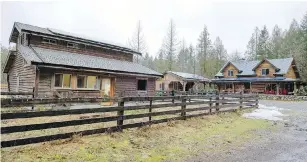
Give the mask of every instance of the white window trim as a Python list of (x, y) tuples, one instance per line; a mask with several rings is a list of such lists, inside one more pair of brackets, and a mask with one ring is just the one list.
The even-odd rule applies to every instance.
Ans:
[(263, 74), (263, 70), (270, 70), (267, 68), (262, 68), (261, 70), (261, 74), (262, 76), (266, 76), (270, 74), (269, 73), (267, 74)]
[[(228, 75), (228, 76), (234, 76), (233, 70), (228, 70)], [(230, 73), (231, 71), (232, 73), (232, 75), (229, 75)]]
[[(72, 89), (72, 74), (68, 73), (55, 73), (54, 76), (54, 83), (53, 84), (55, 89)], [(55, 75), (57, 75), (58, 74), (62, 74), (62, 86), (60, 87), (55, 86)], [(64, 74), (69, 74), (70, 76), (70, 87), (69, 88), (67, 87), (63, 87), (64, 81), (63, 82), (64, 78)]]

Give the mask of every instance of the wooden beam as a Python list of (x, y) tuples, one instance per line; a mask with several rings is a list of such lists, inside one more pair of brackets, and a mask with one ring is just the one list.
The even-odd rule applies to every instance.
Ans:
[(40, 72), (37, 68), (36, 71), (36, 76), (35, 80), (34, 93), (34, 97), (37, 98), (38, 96), (38, 90), (39, 82)]

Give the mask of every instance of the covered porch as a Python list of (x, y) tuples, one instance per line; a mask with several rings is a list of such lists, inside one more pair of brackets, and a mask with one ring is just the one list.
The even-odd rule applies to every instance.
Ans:
[(238, 92), (249, 93), (261, 93), (266, 94), (287, 95), (293, 95), (296, 90), (300, 88), (300, 82), (297, 80), (286, 78), (277, 80), (276, 78), (272, 78), (262, 79), (254, 80), (250, 78), (243, 80), (235, 80), (235, 78), (219, 78), (221, 79), (216, 79), (212, 80), (213, 84), (217, 85), (218, 89), (219, 92), (234, 93)]

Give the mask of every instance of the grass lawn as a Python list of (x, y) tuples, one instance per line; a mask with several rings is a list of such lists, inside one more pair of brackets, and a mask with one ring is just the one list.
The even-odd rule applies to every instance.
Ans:
[(241, 117), (241, 112), (233, 112), (231, 113), (222, 113), (218, 115), (213, 115), (189, 119), (185, 121), (171, 121), (167, 123), (134, 129), (124, 130), (121, 134), (120, 132), (109, 134), (101, 134), (81, 137), (77, 136), (67, 140), (61, 140), (17, 147), (1, 149), (1, 161), (5, 161), (9, 162), (14, 161), (103, 161), (166, 161), (182, 161), (188, 157), (195, 156), (203, 152), (218, 151), (225, 150), (231, 147), (235, 147), (250, 139), (259, 138), (253, 131), (261, 129), (268, 129), (274, 126), (269, 122), (264, 120), (245, 119)]

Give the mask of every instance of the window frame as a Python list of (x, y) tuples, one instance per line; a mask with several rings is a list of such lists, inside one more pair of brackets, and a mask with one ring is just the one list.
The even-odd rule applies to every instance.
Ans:
[[(54, 73), (54, 80), (53, 87), (56, 89), (72, 89), (72, 74), (70, 73)], [(58, 74), (62, 75), (62, 86), (60, 87), (55, 86), (55, 81), (56, 83), (55, 79), (55, 75), (59, 75)], [(64, 84), (64, 74), (69, 75), (70, 75), (70, 86), (69, 87), (65, 87), (63, 86)]]
[[(147, 91), (148, 87), (148, 79), (137, 79), (137, 88), (136, 86), (137, 91)], [(145, 90), (139, 90), (139, 81), (146, 81)]]
[[(68, 48), (79, 49), (79, 44), (77, 43), (71, 42), (67, 42), (67, 46)], [(69, 46), (70, 43), (72, 46)]]
[[(234, 76), (234, 74), (233, 70), (228, 70), (228, 76)], [(232, 75), (229, 75), (230, 74)]]
[[(262, 68), (261, 71), (261, 76), (265, 76), (269, 75), (269, 68)], [(266, 74), (264, 74), (263, 75), (263, 71), (264, 69)], [(266, 72), (267, 72), (268, 73), (266, 73)]]
[[(87, 90), (100, 90), (101, 88), (101, 79), (103, 79), (96, 75), (77, 75), (76, 78), (77, 76), (76, 83), (76, 89)], [(88, 88), (89, 86), (88, 85), (89, 81), (88, 83), (88, 77), (91, 76), (95, 76), (96, 78), (95, 84), (96, 84), (98, 79), (100, 82), (99, 87), (95, 88)], [(79, 88), (78, 85), (78, 76), (84, 76), (85, 78), (86, 83), (86, 87), (84, 88)]]
[[(42, 39), (42, 43), (54, 45), (57, 45), (57, 40), (55, 39), (47, 38), (43, 37)], [(55, 42), (52, 42), (53, 41)]]

